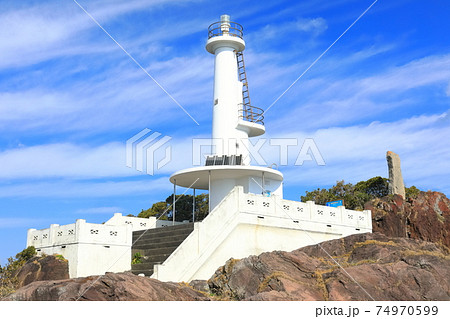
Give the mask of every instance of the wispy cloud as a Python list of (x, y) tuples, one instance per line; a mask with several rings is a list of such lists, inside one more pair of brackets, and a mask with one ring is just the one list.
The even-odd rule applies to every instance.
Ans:
[(58, 177), (56, 178), (91, 178), (129, 176), (136, 175), (136, 171), (130, 169), (125, 166), (125, 148), (123, 144), (117, 143), (110, 143), (96, 147), (80, 146), (67, 143), (65, 144), (55, 144), (41, 145), (29, 147), (20, 147), (0, 153), (0, 178), (5, 179), (44, 178)]
[[(66, 58), (72, 55), (81, 55), (111, 52), (115, 49), (120, 54), (115, 45), (107, 39), (93, 22), (89, 18), (74, 2), (70, 1), (53, 1), (24, 8), (7, 10), (0, 14), (0, 37), (8, 40), (0, 42), (0, 49), (2, 53), (2, 59), (0, 59), (0, 68), (22, 67), (57, 58)], [(138, 10), (156, 8), (163, 6), (181, 4), (190, 2), (185, 0), (163, 0), (159, 1), (138, 0), (125, 2), (113, 1), (94, 1), (86, 4), (87, 9), (103, 23), (108, 24), (123, 15)], [(182, 34), (198, 31), (192, 26), (200, 27), (191, 21), (187, 24), (180, 28), (180, 24), (167, 23), (163, 29), (154, 29), (147, 33), (147, 38), (153, 37), (152, 41), (161, 40), (163, 33), (166, 38), (180, 35), (180, 30)], [(174, 30), (178, 29), (178, 35)], [(127, 32), (119, 29), (118, 31)]]
[[(0, 131), (23, 131), (40, 128), (40, 132), (52, 132), (85, 131), (95, 132), (110, 131), (112, 126), (117, 130), (129, 130), (130, 126), (136, 127), (153, 126), (178, 118), (182, 121), (190, 120), (155, 84), (133, 65), (125, 61), (118, 65), (92, 75), (87, 70), (81, 70), (79, 74), (64, 74), (66, 70), (58, 68), (45, 74), (38, 72), (30, 74), (27, 81), (37, 81), (33, 89), (11, 89), (0, 93)], [(209, 102), (210, 94), (207, 83), (212, 81), (212, 72), (208, 72), (208, 68), (212, 68), (213, 59), (208, 56), (198, 57), (194, 55), (181, 58), (177, 57), (153, 64), (152, 69), (166, 88), (201, 121), (207, 116), (198, 106)], [(76, 78), (72, 81), (58, 87), (52, 87), (51, 79), (64, 83), (72, 76)], [(77, 76), (84, 76), (86, 81), (76, 81)], [(16, 79), (13, 75), (11, 81), (20, 81), (20, 76)], [(142, 114), (148, 114), (145, 118)]]
[[(441, 55), (439, 56), (432, 56), (412, 61), (404, 65), (392, 67), (367, 77), (359, 77), (350, 75), (336, 79), (318, 75), (312, 79), (304, 81), (297, 90), (292, 90), (286, 98), (291, 107), (284, 107), (287, 115), (276, 118), (272, 131), (284, 131), (288, 128), (298, 126), (300, 116), (303, 129), (316, 129), (331, 126), (348, 125), (361, 120), (375, 120), (380, 116), (399, 108), (410, 106), (409, 113), (405, 114), (411, 116), (411, 114), (420, 115), (426, 109), (420, 108), (422, 101), (422, 94), (419, 89), (431, 87), (435, 90), (442, 90), (442, 95), (450, 77), (450, 55)], [(283, 108), (284, 101), (280, 101), (273, 109)], [(294, 102), (295, 97), (301, 97), (301, 102)], [(307, 97), (303, 96), (306, 92)]]
[(258, 31), (250, 35), (250, 36), (264, 35), (264, 39), (268, 39), (279, 38), (282, 36), (287, 37), (295, 35), (297, 37), (303, 32), (308, 35), (316, 36), (324, 32), (328, 27), (326, 20), (323, 18), (319, 17), (317, 18), (302, 18), (282, 24), (268, 24), (263, 27)]
[(103, 181), (98, 182), (86, 181), (60, 181), (54, 180), (50, 182), (23, 182), (16, 184), (0, 185), (0, 197), (3, 198), (68, 198), (102, 198), (120, 196), (127, 196), (129, 197), (147, 195), (155, 191), (165, 190), (168, 194), (172, 188), (167, 182), (167, 178), (163, 178), (157, 179), (153, 178), (152, 180), (132, 181)]

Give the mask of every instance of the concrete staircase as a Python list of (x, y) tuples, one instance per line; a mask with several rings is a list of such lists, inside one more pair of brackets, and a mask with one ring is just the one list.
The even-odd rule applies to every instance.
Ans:
[(194, 230), (194, 223), (187, 223), (182, 225), (169, 226), (146, 230), (137, 231), (133, 232), (132, 256), (138, 252), (142, 255), (142, 263), (132, 265), (131, 271), (135, 274), (143, 274), (150, 277), (153, 273), (153, 266), (156, 264), (162, 264), (189, 235)]

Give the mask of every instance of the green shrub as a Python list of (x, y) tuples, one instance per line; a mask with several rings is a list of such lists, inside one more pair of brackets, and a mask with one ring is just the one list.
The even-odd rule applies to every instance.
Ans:
[(408, 199), (412, 199), (417, 198), (417, 197), (420, 192), (420, 190), (414, 186), (412, 186), (408, 188), (405, 188), (406, 198)]
[[(167, 197), (165, 201), (158, 202), (153, 204), (152, 207), (146, 210), (142, 210), (137, 217), (144, 218), (148, 218), (153, 216), (162, 220), (166, 220), (171, 219), (172, 213), (173, 194)], [(186, 220), (192, 221), (193, 195), (176, 195), (175, 210), (176, 208), (175, 220), (179, 222)], [(209, 199), (208, 194), (200, 194), (195, 196), (195, 221), (201, 221), (208, 215), (209, 205), (208, 201)]]
[(133, 257), (132, 260), (132, 264), (138, 264), (142, 263), (142, 256), (140, 252), (136, 252)]
[[(307, 190), (305, 196), (301, 196), (301, 200), (305, 202), (309, 200), (313, 201), (317, 204), (324, 205), (328, 202), (338, 200), (343, 200), (345, 207), (349, 209), (360, 210), (364, 210), (364, 204), (372, 199), (387, 196), (389, 192), (388, 187), (388, 179), (378, 176), (367, 180), (359, 182), (355, 185), (349, 183), (345, 184), (344, 180), (338, 181), (335, 185), (328, 189), (319, 189), (309, 192)], [(405, 189), (407, 198), (415, 198), (420, 191), (414, 186)]]
[(0, 266), (0, 299), (14, 292), (17, 288), (17, 280), (16, 275), (19, 268), (23, 266), (26, 262), (36, 255), (36, 250), (34, 246), (29, 246), (21, 252), (16, 255), (14, 259), (13, 257), (8, 258), (8, 263), (4, 267)]

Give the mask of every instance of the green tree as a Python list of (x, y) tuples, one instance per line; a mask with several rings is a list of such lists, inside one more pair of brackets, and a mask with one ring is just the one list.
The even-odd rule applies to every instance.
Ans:
[(359, 191), (360, 192), (365, 193), (372, 197), (378, 197), (378, 198), (389, 195), (388, 194), (388, 180), (389, 179), (378, 176), (370, 179), (366, 181), (362, 181), (356, 184), (355, 187), (355, 191)]
[(313, 191), (306, 191), (306, 192), (305, 196), (301, 196), (301, 201), (305, 202), (308, 201), (314, 201), (316, 204), (323, 205), (327, 202), (335, 200), (332, 195), (330, 191), (331, 190), (317, 188), (319, 189), (317, 189)]
[[(175, 210), (175, 221), (181, 222), (187, 220), (191, 220), (192, 218), (192, 214), (193, 196), (191, 195), (176, 195)], [(173, 199), (173, 194), (168, 197), (167, 196), (166, 202), (170, 207), (171, 205), (171, 213), (169, 218), (171, 219), (173, 215), (173, 205), (172, 207)]]
[(146, 210), (142, 210), (138, 215), (137, 217), (144, 218), (154, 217), (158, 218), (162, 220), (168, 220), (169, 206), (167, 202), (157, 202), (152, 205), (152, 207)]
[[(164, 202), (158, 202), (152, 205), (152, 207), (146, 210), (142, 210), (137, 216), (141, 218), (148, 218), (153, 216), (162, 220), (171, 220), (172, 213), (172, 208), (173, 194), (168, 196)], [(176, 199), (175, 208), (176, 212), (175, 217), (175, 221), (181, 222), (187, 220), (192, 221), (192, 215), (193, 195), (176, 195)], [(209, 213), (208, 194), (196, 195), (195, 204), (196, 208), (195, 213), (195, 221), (202, 221)]]
[(36, 255), (36, 250), (34, 246), (29, 246), (21, 252), (16, 255), (14, 259), (13, 257), (8, 258), (8, 262), (3, 268), (0, 264), (0, 299), (14, 292), (17, 288), (17, 280), (16, 275), (19, 268), (23, 266), (26, 262)]
[(310, 192), (306, 191), (306, 195), (301, 197), (302, 202), (310, 200), (320, 205), (324, 205), (328, 202), (338, 200), (343, 200), (346, 207), (350, 209), (360, 210), (364, 209), (364, 204), (373, 198), (386, 196), (388, 193), (388, 179), (378, 176), (365, 181), (358, 182), (356, 185), (349, 183), (346, 184), (343, 180), (338, 182), (329, 189), (318, 189)]
[(196, 196), (195, 204), (196, 208), (195, 217), (195, 221), (201, 221), (208, 215), (209, 211), (209, 195), (207, 194), (201, 194)]
[(405, 195), (407, 199), (412, 199), (416, 198), (421, 191), (416, 187), (414, 186), (412, 186), (408, 188), (405, 188)]
[[(179, 222), (187, 220), (192, 221), (193, 216), (192, 215), (193, 195), (176, 195), (175, 211), (176, 211), (175, 217), (175, 221), (179, 221)], [(195, 196), (195, 221), (200, 221), (204, 219), (208, 215), (209, 211), (208, 194), (201, 194)], [(167, 204), (172, 206), (173, 194), (166, 199)]]

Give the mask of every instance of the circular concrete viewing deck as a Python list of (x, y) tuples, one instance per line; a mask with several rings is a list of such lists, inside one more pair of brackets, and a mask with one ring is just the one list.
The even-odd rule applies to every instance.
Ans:
[(211, 175), (211, 180), (226, 179), (238, 179), (246, 177), (260, 177), (264, 174), (264, 178), (276, 181), (283, 181), (283, 174), (280, 172), (271, 168), (263, 167), (240, 165), (220, 165), (218, 166), (207, 166), (197, 167), (181, 170), (170, 176), (170, 182), (177, 185), (182, 187), (199, 189), (208, 190), (209, 186), (209, 179)]

